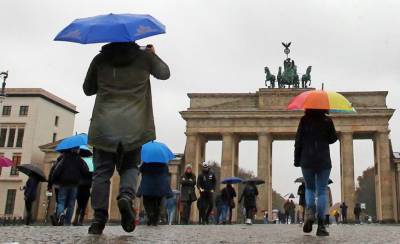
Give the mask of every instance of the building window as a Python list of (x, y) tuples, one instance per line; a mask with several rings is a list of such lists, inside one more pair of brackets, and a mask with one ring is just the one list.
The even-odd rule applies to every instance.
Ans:
[(56, 116), (55, 119), (55, 126), (57, 127), (59, 123), (59, 116)]
[(53, 143), (56, 142), (57, 138), (57, 133), (53, 133), (52, 143), (53, 141)]
[(3, 106), (3, 110), (2, 115), (5, 116), (10, 116), (11, 114), (11, 106)]
[(28, 114), (29, 106), (20, 106), (20, 111), (19, 115), (22, 116), (27, 116)]
[(13, 163), (13, 167), (12, 165), (10, 172), (10, 176), (18, 176), (19, 174), (17, 167), (19, 164), (20, 166), (21, 160), (21, 154), (14, 154), (12, 158)]
[(15, 203), (16, 191), (16, 189), (8, 189), (7, 193), (7, 197), (5, 206), (5, 210), (4, 214), (7, 215), (13, 215)]
[(18, 128), (18, 132), (17, 137), (16, 146), (17, 148), (21, 148), (23, 143), (24, 132), (24, 128)]
[(9, 131), (7, 146), (8, 147), (14, 147), (15, 134), (16, 130), (15, 128), (10, 128)]
[(5, 147), (6, 138), (7, 132), (7, 128), (1, 128), (0, 131), (0, 147)]

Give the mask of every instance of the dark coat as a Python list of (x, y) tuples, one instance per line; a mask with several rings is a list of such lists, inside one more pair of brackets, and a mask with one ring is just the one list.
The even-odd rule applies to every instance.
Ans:
[(143, 163), (139, 169), (142, 175), (140, 185), (138, 191), (137, 196), (168, 197), (173, 195), (170, 185), (170, 178), (167, 164), (157, 163)]
[(331, 162), (329, 145), (337, 141), (337, 137), (335, 128), (333, 122), (330, 117), (326, 116), (324, 113), (316, 111), (306, 111), (306, 115), (301, 118), (296, 135), (294, 160), (295, 162), (295, 166), (299, 166), (303, 168), (320, 170), (321, 169), (330, 169), (332, 166)]
[(30, 176), (26, 183), (25, 187), (24, 188), (24, 199), (27, 201), (35, 201), (36, 199), (37, 192), (37, 188), (40, 182), (40, 181), (37, 177), (33, 176)]
[(183, 174), (180, 181), (181, 187), (181, 196), (180, 200), (183, 201), (188, 201), (193, 202), (197, 200), (197, 199), (195, 191), (196, 180), (196, 176), (192, 173), (188, 174), (187, 173)]
[(247, 184), (244, 189), (240, 198), (239, 201), (240, 203), (244, 198), (244, 206), (247, 208), (256, 207), (256, 198), (258, 195), (258, 191), (256, 186), (251, 184)]
[(226, 186), (221, 191), (221, 198), (223, 202), (224, 203), (229, 205), (233, 204), (233, 200), (236, 196), (236, 192), (234, 188)]
[(297, 194), (299, 195), (299, 205), (304, 207), (305, 205), (306, 207), (305, 196), (305, 184), (303, 183), (299, 186)]
[(85, 175), (89, 173), (89, 170), (85, 162), (78, 154), (70, 152), (65, 152), (62, 158), (56, 165), (52, 174), (51, 179), (52, 182), (60, 186), (78, 186), (81, 180)]
[(51, 190), (54, 184), (58, 184), (55, 181), (54, 176), (53, 178), (55, 168), (57, 168), (59, 163), (63, 157), (63, 154), (61, 154), (54, 163), (49, 172), (48, 179), (48, 185), (47, 187), (48, 191), (52, 191)]
[(95, 147), (110, 152), (116, 152), (119, 145), (126, 151), (131, 151), (151, 140), (156, 140), (153, 114), (151, 88), (150, 79), (150, 74), (159, 79), (165, 80), (169, 78), (170, 74), (169, 67), (156, 55), (147, 51), (140, 50), (138, 45), (134, 43), (111, 43), (102, 47), (101, 52), (93, 60), (88, 70), (83, 87), (84, 93), (88, 96), (97, 94), (91, 120), (89, 131), (89, 143)]
[(88, 187), (90, 188), (92, 184), (92, 180), (93, 174), (92, 172), (88, 172), (84, 174), (80, 180), (79, 185), (79, 186), (83, 186)]
[(210, 170), (207, 171), (209, 172), (206, 172), (202, 171), (199, 175), (197, 181), (197, 186), (200, 190), (200, 188), (204, 189), (205, 192), (215, 191), (216, 185), (216, 178), (214, 173)]

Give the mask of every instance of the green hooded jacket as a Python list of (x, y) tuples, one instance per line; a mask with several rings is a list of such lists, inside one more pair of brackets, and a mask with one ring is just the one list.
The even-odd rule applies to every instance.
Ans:
[(92, 115), (89, 131), (89, 144), (96, 148), (110, 152), (116, 152), (120, 145), (124, 151), (131, 151), (156, 138), (153, 114), (150, 78), (150, 74), (158, 79), (167, 80), (170, 76), (169, 67), (156, 55), (147, 51), (140, 50), (138, 45), (134, 43), (111, 43), (102, 47), (99, 55), (95, 56), (89, 67), (83, 86), (84, 93), (88, 96), (97, 94)]

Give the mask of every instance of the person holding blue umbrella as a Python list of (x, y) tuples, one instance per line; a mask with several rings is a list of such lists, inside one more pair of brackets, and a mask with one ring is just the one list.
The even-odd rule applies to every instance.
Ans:
[(143, 162), (139, 169), (142, 175), (141, 182), (138, 191), (137, 196), (143, 196), (143, 203), (147, 217), (147, 226), (157, 226), (160, 219), (161, 207), (162, 199), (165, 197), (169, 198), (174, 196), (170, 186), (170, 179), (168, 166), (168, 162), (174, 158), (173, 153), (169, 150), (167, 146), (161, 143), (151, 142), (144, 145), (142, 149), (142, 158)]
[(118, 206), (121, 216), (121, 226), (127, 233), (135, 230), (135, 213), (131, 203), (135, 196), (139, 164), (141, 160), (141, 145), (156, 139), (153, 115), (150, 75), (158, 79), (165, 80), (170, 77), (170, 71), (168, 65), (156, 54), (154, 46), (150, 45), (143, 49), (135, 42), (140, 39), (159, 34), (165, 33), (165, 26), (150, 15), (124, 14), (109, 14), (75, 20), (57, 35), (55, 40), (82, 43), (109, 43), (102, 47), (100, 53), (94, 57), (89, 67), (83, 86), (84, 93), (88, 96), (96, 95), (96, 99), (89, 129), (88, 142), (94, 149), (93, 153), (95, 169), (93, 173), (92, 196), (92, 207), (94, 211), (94, 217), (88, 233), (98, 235), (102, 233), (108, 218), (110, 187), (110, 180), (116, 167), (120, 176), (120, 185), (118, 198)]

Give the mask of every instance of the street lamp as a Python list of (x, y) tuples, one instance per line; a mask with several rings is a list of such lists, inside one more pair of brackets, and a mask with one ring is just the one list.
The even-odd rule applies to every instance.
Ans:
[(0, 75), (1, 78), (2, 76), (3, 80), (2, 87), (0, 95), (0, 103), (2, 103), (6, 96), (5, 91), (6, 84), (6, 80), (8, 77), (8, 71), (4, 71), (6, 72), (1, 72)]

